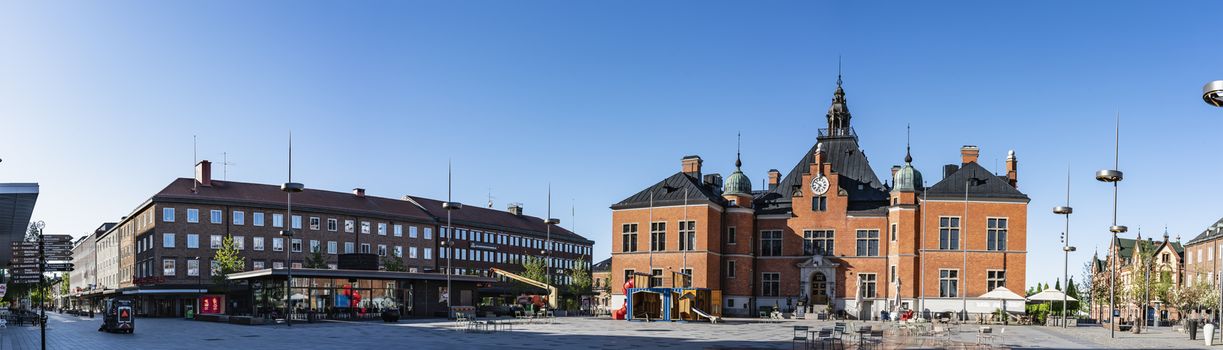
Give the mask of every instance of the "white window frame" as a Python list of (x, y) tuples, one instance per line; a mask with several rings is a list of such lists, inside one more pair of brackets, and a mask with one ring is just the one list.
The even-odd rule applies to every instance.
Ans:
[(165, 248), (175, 248), (175, 234), (173, 233), (163, 233), (163, 243), (162, 247)]
[(169, 207), (165, 207), (167, 208), (163, 208), (163, 222), (174, 222), (175, 220), (175, 208)]

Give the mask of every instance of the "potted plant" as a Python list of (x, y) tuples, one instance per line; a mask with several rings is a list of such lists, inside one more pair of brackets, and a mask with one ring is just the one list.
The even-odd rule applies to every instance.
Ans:
[(395, 305), (383, 305), (381, 313), (381, 317), (383, 321), (389, 323), (393, 322), (397, 322), (400, 320), (401, 316), (400, 310), (396, 307), (392, 307)]

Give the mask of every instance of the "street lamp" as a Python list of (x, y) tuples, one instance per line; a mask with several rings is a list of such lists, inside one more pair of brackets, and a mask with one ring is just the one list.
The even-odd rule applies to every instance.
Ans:
[(1216, 107), (1223, 107), (1223, 80), (1216, 80), (1208, 83), (1203, 86), (1203, 93), (1202, 98), (1206, 103)]
[(451, 276), (452, 272), (451, 263), (454, 252), (453, 241), (455, 233), (451, 224), (451, 211), (461, 209), (463, 204), (452, 201), (452, 165), (448, 161), (448, 172), (447, 201), (442, 204), (443, 209), (446, 210), (447, 216), (445, 241), (440, 243), (445, 250), (446, 256), (446, 271), (445, 273), (447, 281), (446, 297), (447, 313), (449, 314), (452, 308), (452, 287)]
[(1065, 216), (1065, 223), (1066, 227), (1063, 233), (1064, 269), (1064, 274), (1063, 279), (1068, 284), (1063, 292), (1062, 317), (1062, 327), (1066, 328), (1067, 299), (1068, 297), (1066, 291), (1070, 290), (1068, 272), (1068, 261), (1069, 253), (1075, 250), (1069, 244), (1069, 222), (1070, 216), (1073, 212), (1073, 208), (1069, 205), (1070, 199), (1070, 172), (1068, 168), (1067, 178), (1066, 206), (1056, 206), (1052, 211), (1056, 214)]
[[(1223, 107), (1223, 80), (1217, 80), (1206, 83), (1203, 87), (1203, 93), (1202, 97), (1205, 102), (1215, 107)], [(1220, 301), (1220, 310), (1223, 310), (1223, 288), (1220, 288), (1220, 293), (1219, 297)], [(1223, 281), (1223, 277), (1219, 280)], [(1223, 285), (1221, 281), (1220, 285)]]
[(39, 319), (41, 338), (41, 349), (46, 350), (46, 323), (45, 306), (43, 302), (46, 298), (45, 274), (46, 260), (44, 247), (43, 232), (45, 225), (44, 221), (38, 220), (34, 225), (37, 230), (39, 246), (39, 256), (38, 260), (39, 266), (39, 288), (40, 292), (39, 305), (40, 316)]
[(291, 240), (293, 236), (293, 221), (291, 201), (292, 194), (304, 191), (304, 184), (292, 182), (292, 136), (291, 132), (289, 136), (288, 159), (288, 182), (281, 184), (281, 190), (286, 193), (286, 209), (287, 226), (285, 230), (280, 231), (280, 234), (285, 237), (286, 248), (285, 250), (286, 258), (285, 265), (287, 273), (285, 300), (285, 319), (286, 325), (291, 327), (291, 312), (290, 305), (292, 301), (292, 295), (291, 291), (292, 279), (291, 246)]
[[(1117, 327), (1115, 318), (1117, 315), (1115, 290), (1116, 286), (1117, 251), (1115, 247), (1118, 234), (1123, 233), (1128, 231), (1127, 226), (1117, 225), (1117, 210), (1118, 184), (1123, 178), (1123, 174), (1120, 170), (1110, 169), (1096, 171), (1095, 177), (1098, 181), (1113, 184), (1113, 216), (1112, 225), (1108, 228), (1112, 234), (1113, 238), (1110, 244), (1111, 265), (1110, 272), (1109, 293), (1110, 291), (1110, 337), (1115, 339), (1115, 331)], [(1119, 168), (1119, 117), (1116, 131), (1115, 150), (1115, 167)]]

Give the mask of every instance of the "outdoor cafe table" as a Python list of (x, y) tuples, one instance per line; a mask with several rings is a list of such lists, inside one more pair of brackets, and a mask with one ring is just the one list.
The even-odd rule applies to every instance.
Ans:
[(871, 330), (871, 326), (861, 326), (856, 332), (858, 336), (858, 344), (860, 349), (863, 346), (865, 338), (869, 335)]
[(819, 332), (827, 331), (832, 333), (833, 329), (834, 328), (829, 327), (825, 327), (818, 330), (816, 330), (812, 329), (808, 331), (810, 334), (808, 338), (808, 342), (815, 342), (820, 340), (817, 336)]

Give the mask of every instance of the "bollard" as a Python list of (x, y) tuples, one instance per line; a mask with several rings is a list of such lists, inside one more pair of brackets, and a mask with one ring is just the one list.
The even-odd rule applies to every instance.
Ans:
[(1212, 323), (1207, 323), (1203, 328), (1203, 338), (1205, 346), (1211, 346), (1213, 341), (1213, 334), (1215, 327)]

